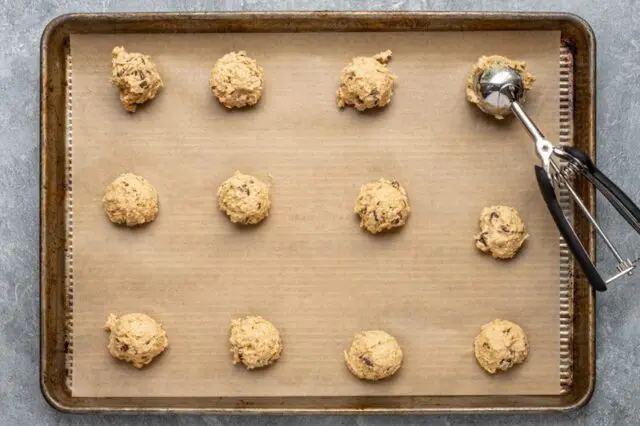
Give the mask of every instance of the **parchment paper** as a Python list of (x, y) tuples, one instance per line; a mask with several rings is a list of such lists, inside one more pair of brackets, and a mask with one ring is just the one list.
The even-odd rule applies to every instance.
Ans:
[[(525, 108), (552, 141), (558, 137), (559, 32), (454, 32), (450, 33), (339, 33), (155, 35), (72, 35), (72, 61), (74, 329), (73, 396), (261, 396), (559, 394), (559, 236), (536, 186), (533, 167), (537, 162), (532, 143), (516, 121), (496, 122), (465, 102), (464, 83), (471, 66), (480, 54), (501, 54), (527, 61), (538, 80)], [(392, 103), (383, 110), (365, 114), (336, 108), (335, 95), (341, 69), (354, 55), (373, 55), (384, 49), (394, 50), (390, 69), (399, 76)], [(145, 312), (162, 322), (170, 340), (170, 348), (147, 368), (138, 370), (109, 356), (104, 322), (109, 313)], [(266, 90), (257, 108), (227, 112), (210, 93), (207, 82), (214, 60), (230, 50), (247, 50), (266, 70)], [(412, 214), (404, 230), (374, 237), (361, 230), (351, 208), (361, 185), (384, 176), (397, 178), (409, 193)], [(100, 201), (107, 184), (124, 171), (143, 175), (158, 189), (161, 201), (159, 218), (149, 226), (129, 230), (112, 225), (105, 216)], [(152, 55), (166, 85), (157, 98), (134, 114), (127, 114), (119, 104), (117, 89), (109, 84), (111, 49), (117, 45)], [(271, 368), (250, 372), (232, 364), (227, 341), (229, 319), (249, 314), (263, 315), (278, 327), (284, 339), (283, 357)], [(342, 357), (354, 334), (362, 329), (384, 329), (397, 337), (406, 355), (402, 370), (392, 379), (376, 383), (360, 382), (347, 371)], [(497, 317), (520, 323), (530, 338), (530, 356), (525, 365), (492, 378), (476, 365), (471, 344), (481, 325)], [(215, 190), (235, 169), (273, 181), (273, 206), (270, 217), (260, 226), (244, 229), (232, 225), (216, 207)], [(532, 235), (520, 255), (510, 262), (497, 261), (475, 250), (473, 240), (482, 207), (498, 203), (518, 207)]]

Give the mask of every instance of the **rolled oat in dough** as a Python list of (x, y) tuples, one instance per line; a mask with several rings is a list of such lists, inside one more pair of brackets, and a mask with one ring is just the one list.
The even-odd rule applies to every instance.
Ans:
[(346, 65), (341, 74), (340, 86), (337, 92), (337, 103), (338, 107), (352, 106), (359, 111), (384, 106), (391, 102), (394, 82), (397, 77), (388, 70), (387, 65), (391, 57), (392, 52), (388, 50), (371, 57), (355, 57)]
[(359, 215), (361, 219), (360, 226), (374, 234), (403, 226), (406, 222), (410, 212), (409, 202), (405, 189), (395, 180), (389, 180), (382, 178), (379, 181), (366, 184), (362, 187), (354, 205), (354, 213)]
[(230, 342), (233, 364), (242, 363), (249, 370), (264, 367), (274, 363), (279, 359), (283, 348), (281, 339), (278, 331), (272, 323), (258, 316), (249, 316), (241, 319), (232, 320), (230, 324)]
[(480, 334), (475, 338), (474, 347), (475, 356), (480, 366), (490, 374), (494, 374), (499, 371), (506, 371), (516, 365), (524, 362), (528, 355), (528, 340), (526, 335), (520, 326), (512, 322), (500, 319), (496, 319), (482, 326)]
[(159, 209), (158, 204), (158, 194), (154, 187), (146, 180), (142, 177), (131, 173), (124, 173), (116, 179), (107, 187), (102, 201), (105, 212), (111, 221), (116, 224), (124, 224), (128, 226), (134, 226), (153, 221), (156, 217)]
[(344, 351), (345, 363), (352, 374), (361, 379), (372, 381), (380, 380), (391, 376), (396, 373), (402, 363), (403, 357), (403, 353), (395, 338), (384, 331), (378, 330), (373, 330), (369, 331), (364, 331), (356, 335), (351, 346), (348, 351)]
[(131, 313), (119, 317), (113, 313), (109, 315), (105, 325), (105, 330), (111, 332), (109, 340), (108, 348), (112, 356), (122, 361), (129, 362), (136, 368), (141, 368), (150, 363), (153, 359), (164, 351), (168, 345), (168, 341), (166, 334), (161, 325), (148, 315), (137, 313)]
[(491, 253), (494, 258), (501, 259), (510, 259), (514, 257), (529, 236), (526, 231), (524, 223), (517, 210), (511, 207), (498, 205), (484, 208), (481, 214), (479, 222), (480, 232), (475, 235), (475, 243), (477, 248), (483, 252), (487, 253)]
[[(476, 88), (479, 79), (483, 72), (492, 67), (508, 67), (520, 73), (523, 83), (524, 89), (524, 93), (520, 103), (524, 103), (526, 98), (526, 94), (532, 87), (535, 81), (535, 77), (528, 71), (526, 62), (517, 60), (512, 60), (506, 57), (497, 55), (481, 56), (473, 67), (471, 73), (467, 79), (466, 94), (468, 101), (479, 106), (481, 100), (476, 93)], [(494, 115), (498, 119), (503, 119), (504, 117), (500, 115)]]
[(154, 98), (161, 87), (163, 87), (163, 83), (155, 64), (151, 61), (150, 56), (144, 55), (140, 53), (129, 53), (122, 47), (115, 47), (112, 52), (112, 83), (118, 87), (120, 92), (120, 100), (123, 107), (129, 112), (135, 112), (138, 105), (146, 102)]
[(217, 192), (217, 198), (219, 207), (221, 211), (225, 212), (233, 223), (246, 224), (257, 224), (267, 217), (271, 206), (269, 185), (253, 176), (236, 171), (234, 175), (222, 183)]
[(245, 51), (239, 51), (237, 52), (231, 52), (218, 59), (212, 70), (209, 81), (209, 85), (213, 93), (226, 108), (241, 108), (254, 105), (259, 101), (262, 95), (264, 87), (264, 70), (253, 58), (249, 57)]

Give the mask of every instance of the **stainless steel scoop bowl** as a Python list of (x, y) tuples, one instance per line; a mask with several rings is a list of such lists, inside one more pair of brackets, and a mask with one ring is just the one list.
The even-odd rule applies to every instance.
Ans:
[(520, 73), (513, 69), (506, 67), (491, 68), (482, 73), (478, 79), (475, 89), (476, 94), (480, 100), (478, 106), (485, 112), (492, 115), (505, 116), (512, 113), (511, 105), (514, 101), (518, 102), (522, 102), (524, 98), (524, 84)]

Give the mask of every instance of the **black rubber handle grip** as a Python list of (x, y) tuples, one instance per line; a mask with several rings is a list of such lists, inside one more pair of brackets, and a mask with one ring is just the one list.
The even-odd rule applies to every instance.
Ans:
[(636, 232), (640, 234), (640, 208), (627, 196), (625, 192), (621, 189), (596, 167), (592, 161), (585, 152), (576, 147), (565, 147), (565, 151), (580, 161), (586, 166), (589, 173), (585, 175), (607, 199)]
[(604, 281), (598, 272), (575, 232), (567, 220), (557, 199), (552, 183), (543, 168), (535, 165), (535, 170), (536, 176), (541, 192), (549, 210), (560, 232), (576, 260), (580, 265), (585, 275), (595, 290), (604, 292), (607, 288)]

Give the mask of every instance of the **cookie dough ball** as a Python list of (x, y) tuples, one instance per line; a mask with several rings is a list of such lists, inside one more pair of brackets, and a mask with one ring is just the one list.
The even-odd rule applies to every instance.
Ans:
[(241, 319), (232, 320), (230, 324), (230, 342), (233, 364), (242, 363), (249, 370), (264, 367), (274, 363), (279, 359), (283, 348), (281, 339), (278, 331), (272, 323), (258, 316), (249, 316)]
[(209, 81), (209, 85), (213, 93), (226, 108), (240, 108), (255, 105), (260, 99), (262, 95), (264, 87), (264, 72), (263, 68), (259, 66), (255, 60), (248, 56), (245, 51), (230, 52), (217, 60), (212, 70)]
[(140, 225), (154, 220), (158, 213), (158, 194), (154, 187), (146, 180), (142, 177), (131, 173), (127, 173), (121, 175), (110, 184), (106, 189), (103, 199), (103, 206), (105, 211), (112, 223), (130, 226)]
[(392, 51), (388, 50), (371, 57), (354, 57), (345, 67), (342, 71), (341, 77), (340, 86), (337, 92), (337, 103), (340, 108), (351, 105), (356, 109), (360, 111), (377, 107), (383, 107), (391, 102), (391, 98), (393, 94), (393, 89), (394, 81), (397, 77), (388, 70), (387, 65), (391, 57)]
[(256, 224), (260, 222), (268, 216), (271, 203), (270, 200), (270, 190), (269, 185), (253, 176), (236, 171), (234, 175), (222, 183), (217, 192), (217, 197), (219, 208), (228, 215), (229, 219), (234, 223), (245, 224)]
[(120, 98), (122, 106), (129, 112), (135, 112), (138, 105), (146, 102), (154, 98), (161, 87), (163, 87), (163, 83), (154, 63), (151, 60), (149, 56), (138, 53), (129, 53), (122, 47), (115, 47), (112, 52), (112, 83), (118, 87), (120, 91)]
[(386, 332), (379, 330), (373, 330), (371, 331), (364, 331), (356, 335), (349, 350), (344, 352), (345, 361), (348, 368), (356, 377), (371, 381), (377, 381), (391, 376), (400, 368), (403, 358), (403, 353), (395, 338)]
[(407, 194), (404, 188), (396, 180), (388, 180), (383, 178), (378, 181), (366, 184), (362, 187), (354, 205), (354, 213), (359, 215), (361, 219), (360, 226), (374, 234), (402, 226), (406, 223), (410, 210)]
[[(526, 93), (532, 88), (535, 78), (531, 73), (527, 71), (527, 66), (526, 62), (517, 60), (512, 60), (506, 57), (497, 55), (481, 56), (473, 67), (472, 71), (467, 80), (466, 94), (468, 101), (480, 107), (480, 103), (481, 99), (478, 97), (477, 90), (478, 83), (481, 76), (487, 69), (495, 67), (508, 67), (520, 73), (523, 83), (524, 92), (520, 103), (524, 103), (526, 97)], [(498, 119), (503, 119), (504, 117), (500, 115), (494, 115)]]
[(109, 340), (108, 348), (112, 356), (122, 361), (129, 362), (136, 368), (141, 368), (150, 363), (153, 359), (164, 351), (168, 345), (168, 341), (166, 334), (161, 325), (149, 316), (141, 313), (131, 313), (119, 317), (113, 313), (109, 315), (105, 325), (105, 330), (111, 332)]
[(528, 339), (521, 327), (514, 323), (506, 320), (496, 319), (482, 326), (480, 334), (475, 338), (474, 345), (475, 356), (480, 366), (490, 374), (494, 374), (499, 371), (506, 371), (516, 365), (524, 362), (528, 355)]
[(524, 223), (517, 210), (511, 207), (498, 205), (484, 208), (480, 216), (479, 225), (481, 232), (475, 235), (475, 243), (477, 248), (483, 252), (487, 253), (491, 253), (494, 258), (501, 259), (511, 259), (516, 255), (523, 244), (529, 236), (525, 229)]

